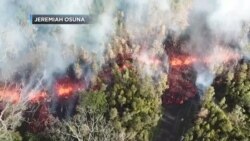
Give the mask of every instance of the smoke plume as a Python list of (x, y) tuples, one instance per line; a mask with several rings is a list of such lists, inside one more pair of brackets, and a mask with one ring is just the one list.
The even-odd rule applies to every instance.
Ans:
[[(10, 0), (2, 0), (0, 3), (0, 12), (2, 13), (0, 19), (0, 69), (0, 81), (3, 82), (15, 81), (17, 74), (24, 86), (22, 93), (26, 93), (32, 89), (40, 89), (41, 83), (45, 81), (49, 86), (53, 81), (55, 73), (64, 73), (69, 66), (71, 64), (76, 61), (82, 52), (95, 53), (97, 54), (99, 60), (102, 60), (102, 56), (105, 44), (108, 40), (109, 36), (115, 31), (114, 15), (115, 5), (115, 1), (110, 0), (110, 5), (105, 5), (101, 8), (96, 7), (100, 1), (86, 0), (77, 0), (70, 2), (66, 0), (47, 1), (41, 0), (34, 1), (30, 0), (26, 1)], [(31, 14), (81, 14), (92, 15), (96, 14), (96, 23), (87, 25), (32, 25), (29, 16)], [(101, 12), (96, 13), (97, 9)]]
[(206, 62), (206, 66), (204, 69), (204, 64), (195, 64), (195, 68), (197, 72), (197, 78), (196, 84), (205, 88), (211, 84), (214, 76), (216, 68), (220, 67), (229, 61), (233, 61), (236, 62), (244, 56), (247, 57), (250, 53), (245, 51), (250, 49), (248, 45), (247, 37), (249, 30), (249, 26), (250, 17), (248, 13), (250, 12), (249, 6), (250, 2), (246, 0), (238, 1), (231, 1), (229, 2), (224, 0), (220, 1), (212, 0), (194, 0), (189, 13), (188, 21), (189, 25), (186, 30), (186, 34), (190, 37), (188, 43), (183, 46), (182, 49), (187, 52), (200, 58), (209, 58), (210, 62)]
[[(54, 73), (64, 73), (69, 65), (77, 61), (78, 57), (84, 50), (88, 54), (95, 53), (97, 57), (96, 59), (101, 62), (108, 43), (110, 38), (116, 34), (117, 24), (117, 12), (121, 10), (123, 14), (124, 26), (131, 42), (131, 47), (134, 51), (133, 56), (139, 63), (135, 64), (147, 74), (154, 75), (160, 75), (168, 69), (168, 57), (165, 52), (162, 43), (169, 31), (175, 32), (176, 38), (187, 37), (181, 47), (182, 51), (201, 59), (206, 63), (195, 63), (194, 66), (197, 72), (197, 80), (196, 82), (198, 86), (207, 87), (212, 83), (214, 75), (214, 69), (222, 65), (228, 60), (237, 60), (243, 57), (249, 58), (250, 52), (248, 34), (250, 18), (250, 2), (247, 0), (234, 1), (218, 0), (164, 0), (160, 1), (152, 0), (144, 0), (136, 1), (132, 0), (122, 1), (109, 0), (104, 2), (100, 0), (73, 0), (75, 1), (59, 0), (50, 1), (42, 0), (29, 0), (25, 1), (11, 0), (0, 0), (0, 50), (0, 82), (13, 81), (17, 76), (20, 77), (25, 86), (23, 94), (32, 89), (39, 89), (45, 80), (48, 84), (53, 83)], [(84, 25), (31, 25), (29, 18), (29, 14), (88, 14), (95, 15), (96, 21), (94, 24)], [(89, 71), (88, 75), (94, 75)], [(28, 80), (24, 79), (29, 76)]]

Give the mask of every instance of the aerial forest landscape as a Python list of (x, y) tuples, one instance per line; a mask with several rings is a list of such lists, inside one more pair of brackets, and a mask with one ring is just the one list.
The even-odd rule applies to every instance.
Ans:
[[(0, 122), (0, 141), (250, 141), (250, 0), (104, 0), (24, 0), (0, 0)], [(87, 24), (32, 24), (29, 17), (33, 14), (85, 14), (93, 18), (92, 22)]]

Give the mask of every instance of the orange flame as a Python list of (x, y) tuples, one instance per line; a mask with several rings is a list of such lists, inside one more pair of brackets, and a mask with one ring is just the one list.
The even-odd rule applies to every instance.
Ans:
[[(71, 80), (71, 79), (67, 77), (65, 78), (60, 80), (55, 83), (55, 87), (56, 93), (59, 97), (67, 98), (74, 94), (76, 92), (83, 89), (84, 87), (83, 83), (82, 83), (78, 81), (76, 82)], [(20, 85), (12, 86), (13, 85), (8, 85), (6, 86), (0, 85), (0, 101), (4, 102), (19, 103), (21, 100), (21, 91), (22, 89)], [(48, 93), (44, 90), (33, 90), (29, 92), (28, 92), (25, 98), (27, 98), (29, 103), (38, 103), (47, 100), (49, 97)]]
[(1, 88), (0, 93), (0, 100), (13, 103), (18, 103), (20, 100), (20, 89), (16, 87), (11, 87), (9, 88)]
[(83, 89), (83, 84), (78, 82), (74, 82), (67, 77), (66, 78), (59, 80), (56, 82), (55, 87), (56, 92), (59, 97), (67, 98), (74, 94), (76, 92), (82, 89)]
[(57, 88), (57, 92), (59, 96), (67, 97), (71, 95), (73, 91), (73, 86), (70, 84), (61, 84), (63, 85), (58, 85)]
[[(7, 88), (0, 88), (0, 100), (4, 101), (5, 102), (17, 103), (20, 102), (21, 97), (20, 99), (21, 89), (18, 87), (11, 87)], [(46, 99), (47, 97), (47, 93), (43, 91), (33, 91), (29, 93), (28, 94), (28, 100), (33, 103), (41, 102), (42, 101)]]
[(173, 66), (178, 66), (189, 65), (196, 62), (198, 60), (196, 58), (192, 57), (180, 57), (178, 58), (177, 56), (175, 59), (174, 57), (171, 61), (170, 59), (170, 65)]
[(182, 55), (174, 56), (171, 58), (170, 59), (170, 65), (173, 66), (179, 66), (190, 65), (198, 62), (207, 64), (209, 65), (219, 63), (228, 63), (230, 61), (234, 60), (238, 60), (240, 58), (240, 54), (236, 52), (232, 51), (234, 50), (227, 49), (220, 47), (215, 47), (213, 53), (210, 54), (204, 57), (190, 56), (186, 57), (188, 56)]

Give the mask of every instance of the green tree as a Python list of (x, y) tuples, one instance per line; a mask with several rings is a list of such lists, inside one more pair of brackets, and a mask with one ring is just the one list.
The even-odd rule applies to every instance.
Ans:
[(84, 141), (95, 141), (100, 140), (104, 141), (117, 140), (124, 140), (125, 137), (121, 133), (119, 134), (115, 131), (113, 127), (106, 119), (104, 115), (107, 109), (107, 105), (106, 96), (103, 92), (103, 89), (99, 90), (91, 90), (88, 92), (82, 93), (79, 99), (79, 103), (77, 106), (77, 112), (72, 118), (59, 121), (57, 118), (53, 118), (51, 123), (40, 136), (45, 136), (49, 138), (47, 140), (53, 140), (67, 141), (71, 140)]
[(110, 110), (108, 110), (109, 114), (109, 118), (110, 120), (118, 131), (125, 131), (128, 137), (128, 140), (132, 140), (145, 141), (149, 140), (152, 135), (152, 131), (156, 125), (161, 116), (161, 102), (162, 86), (158, 87), (157, 85), (150, 76), (146, 76), (142, 78), (136, 68), (132, 68), (124, 70), (125, 71), (120, 71), (119, 66), (115, 64), (111, 72), (112, 83), (108, 84), (105, 92), (107, 95), (108, 106)]
[(198, 117), (198, 118), (195, 122), (193, 127), (185, 134), (185, 136), (184, 140), (188, 141), (201, 140), (209, 141), (210, 140), (247, 140), (247, 137), (242, 134), (241, 130), (240, 130), (233, 125), (236, 125), (232, 121), (230, 117), (227, 112), (223, 111), (220, 106), (222, 102), (218, 105), (215, 103), (214, 98), (215, 93), (213, 87), (210, 87), (206, 92), (203, 100), (202, 107), (203, 110), (206, 109), (208, 110), (208, 114), (206, 116)]
[(228, 107), (232, 109), (237, 105), (238, 105), (244, 108), (246, 112), (248, 112), (249, 115), (250, 107), (250, 65), (245, 63), (238, 65), (234, 74), (233, 80), (230, 76), (231, 74), (231, 72), (228, 73), (227, 91), (226, 94), (227, 104), (231, 107)]
[(23, 115), (23, 114), (26, 109), (26, 103), (24, 102), (12, 103), (0, 101), (3, 108), (1, 111), (0, 116), (0, 140), (3, 141), (21, 141), (22, 139), (22, 137), (17, 130), (17, 128), (21, 126), (22, 121), (24, 120)]

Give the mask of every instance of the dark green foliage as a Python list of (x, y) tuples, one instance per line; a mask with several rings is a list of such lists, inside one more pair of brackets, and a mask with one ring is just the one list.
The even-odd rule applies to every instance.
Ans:
[(202, 105), (203, 109), (202, 113), (205, 109), (206, 110), (208, 111), (206, 115), (200, 116), (198, 118), (195, 122), (195, 126), (191, 128), (185, 136), (185, 141), (193, 140), (239, 140), (244, 139), (243, 136), (236, 134), (239, 131), (233, 127), (233, 123), (230, 120), (228, 116), (213, 100), (214, 92), (214, 90), (211, 86), (207, 91), (204, 97), (204, 101)]
[(232, 78), (232, 74), (228, 73), (227, 92), (226, 91), (227, 104), (232, 108), (233, 108), (237, 105), (238, 105), (244, 108), (247, 113), (250, 114), (250, 65), (245, 63), (239, 65), (236, 70)]
[(12, 132), (11, 135), (12, 133), (12, 137), (13, 141), (21, 141), (22, 139), (21, 134), (20, 136), (19, 132)]
[(106, 99), (104, 94), (101, 90), (99, 91), (95, 91), (84, 93), (82, 93), (82, 95), (80, 99), (79, 98), (79, 103), (77, 107), (77, 114), (75, 115), (71, 118), (67, 120), (63, 120), (61, 121), (57, 119), (53, 119), (53, 123), (49, 126), (47, 128), (43, 133), (40, 133), (44, 136), (48, 136), (49, 140), (56, 141), (58, 140), (63, 141), (75, 140), (80, 141), (93, 141), (100, 140), (104, 141), (117, 140), (121, 140), (116, 132), (114, 131), (112, 126), (106, 120), (104, 116), (104, 112), (105, 112), (107, 108), (106, 107), (107, 104)]
[(107, 90), (106, 88), (107, 99), (109, 107), (109, 118), (115, 126), (116, 130), (121, 131), (125, 131), (129, 140), (147, 141), (151, 138), (152, 130), (156, 125), (158, 121), (161, 116), (161, 93), (157, 93), (157, 87), (154, 86), (153, 81), (150, 77), (140, 78), (138, 72), (134, 69), (127, 69), (123, 72), (119, 71), (118, 65), (117, 67), (116, 65), (112, 71), (112, 76), (113, 80), (112, 84), (108, 85)]
[(48, 136), (46, 136), (38, 134), (30, 133), (26, 133), (24, 137), (23, 138), (24, 141), (46, 141), (44, 140), (49, 141), (50, 141), (50, 137), (49, 139)]
[(95, 111), (101, 114), (101, 113), (105, 113), (107, 109), (108, 104), (107, 103), (106, 96), (103, 90), (99, 90), (97, 91), (93, 91), (81, 94), (82, 100), (80, 101), (80, 105), (85, 107), (86, 108), (90, 108)]
[[(249, 136), (250, 130), (250, 65), (246, 63), (242, 63), (236, 67), (236, 70), (227, 72), (226, 77), (222, 78), (222, 83), (226, 82), (225, 83), (225, 91), (218, 91), (218, 93), (215, 93), (213, 88), (209, 88), (206, 94), (202, 105), (202, 109), (208, 110), (208, 114), (204, 117), (200, 117), (196, 120), (193, 128), (191, 128), (185, 136), (185, 140), (224, 140), (247, 141), (250, 139), (250, 134)], [(220, 94), (223, 98), (216, 97), (215, 98), (216, 94)]]

